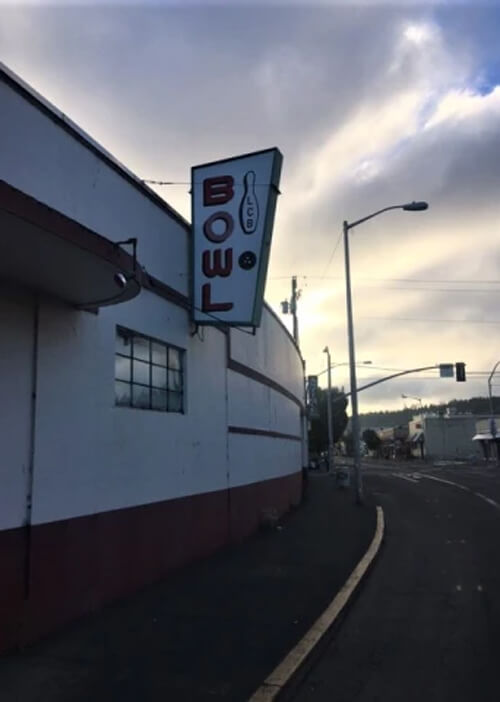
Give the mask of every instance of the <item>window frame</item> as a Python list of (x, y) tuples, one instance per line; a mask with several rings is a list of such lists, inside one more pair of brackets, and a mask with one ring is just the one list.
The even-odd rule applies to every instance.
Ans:
[[(115, 371), (114, 375), (115, 389), (114, 407), (143, 410), (173, 414), (186, 414), (185, 379), (185, 349), (157, 338), (141, 333), (120, 325), (115, 326)], [(134, 367), (138, 363), (147, 365), (148, 382), (136, 381), (134, 377)], [(116, 368), (116, 361), (119, 357), (128, 360), (128, 380), (118, 376)], [(148, 401), (143, 405), (134, 403), (134, 392), (135, 388), (143, 388), (148, 390)], [(164, 370), (165, 376), (165, 386), (153, 384), (153, 372), (155, 368)], [(153, 347), (156, 343), (165, 353), (165, 364), (153, 361)], [(135, 342), (137, 338), (147, 342), (147, 361), (143, 354), (135, 354)], [(128, 386), (127, 398), (129, 402), (120, 402), (117, 390), (117, 382)], [(154, 406), (154, 390), (165, 394), (165, 402), (164, 407)], [(120, 352), (117, 342), (119, 338), (127, 340), (130, 347), (128, 355)], [(175, 374), (180, 390), (170, 386), (170, 373)], [(170, 356), (171, 350), (177, 354), (177, 361), (171, 365)], [(180, 402), (180, 409), (172, 409), (174, 402), (173, 394), (176, 398), (175, 407)]]

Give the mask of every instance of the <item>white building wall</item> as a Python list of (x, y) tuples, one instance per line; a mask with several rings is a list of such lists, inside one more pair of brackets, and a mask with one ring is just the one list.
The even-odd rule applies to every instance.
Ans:
[[(42, 304), (40, 318), (39, 357), (39, 393), (37, 407), (37, 437), (35, 451), (35, 487), (33, 521), (39, 523), (223, 489), (226, 485), (225, 336), (216, 330), (206, 330), (204, 342), (188, 335), (188, 321), (185, 311), (144, 290), (140, 296), (126, 305), (106, 309), (95, 315), (73, 311), (47, 303)], [(186, 349), (186, 414), (176, 414), (114, 406), (114, 356), (116, 323)]]
[(276, 390), (252, 379), (230, 370), (228, 374), (229, 405), (228, 422), (230, 426), (241, 426), (284, 433), (301, 437), (300, 408), (292, 400)]
[(284, 387), (296, 397), (303, 400), (304, 396), (303, 373), (302, 361), (296, 348), (286, 330), (274, 316), (270, 309), (264, 305), (260, 330), (254, 337), (236, 330), (231, 330), (231, 358), (271, 378)]
[(34, 333), (34, 306), (30, 295), (10, 291), (1, 286), (0, 291), (0, 402), (2, 409), (0, 428), (1, 457), (0, 462), (0, 529), (8, 529), (20, 526), (25, 521), (30, 459), (31, 412), (31, 398), (33, 387), (32, 360)]
[[(229, 434), (230, 487), (235, 487), (279, 477), (299, 472), (301, 468), (301, 445), (299, 441), (261, 436), (251, 436), (236, 434)], [(251, 475), (253, 480), (248, 480)]]
[(138, 259), (148, 272), (184, 294), (188, 295), (188, 279), (186, 274), (188, 257), (188, 240), (185, 227), (166, 213), (165, 209), (148, 198), (122, 175), (46, 114), (35, 107), (11, 87), (0, 80), (0, 178), (22, 191), (111, 240), (122, 241), (132, 237), (138, 237)]
[[(298, 472), (302, 465), (300, 441), (267, 436), (227, 434), (228, 425), (301, 436), (300, 407), (289, 398), (260, 382), (226, 369), (226, 336), (214, 328), (205, 329), (202, 339), (190, 335), (186, 311), (145, 290), (139, 297), (124, 305), (102, 309), (98, 315), (75, 311), (51, 302), (42, 302), (40, 311), (36, 427), (33, 523), (40, 523), (214, 491)], [(115, 330), (117, 324), (186, 349), (185, 379), (186, 414), (177, 414), (114, 406), (114, 364)], [(275, 320), (267, 329), (268, 334), (283, 335), (281, 327)]]
[[(228, 434), (228, 425), (301, 436), (299, 404), (260, 381), (227, 370), (227, 336), (212, 327), (192, 337), (187, 311), (145, 290), (139, 297), (125, 304), (102, 309), (98, 315), (77, 311), (62, 304), (41, 300), (39, 318), (38, 383), (35, 418), (33, 520), (35, 524), (219, 490), (301, 470), (301, 442), (286, 438)], [(98, 153), (86, 146), (83, 131), (68, 132), (55, 114), (48, 113), (0, 79), (0, 179), (113, 241), (138, 237), (138, 259), (148, 272), (184, 295), (188, 295), (188, 233), (184, 224), (162, 203), (153, 199)], [(1, 528), (21, 525), (25, 516), (26, 476), (29, 454), (33, 304), (25, 302), (14, 308), (3, 302), (9, 334), (0, 358), (0, 375), (3, 395), (17, 394), (14, 409), (0, 428), (7, 459), (3, 464)], [(114, 406), (114, 364), (115, 328), (117, 324), (186, 349), (186, 414), (162, 413)], [(279, 384), (303, 403), (304, 396), (302, 360), (288, 333), (269, 309), (264, 307), (261, 326), (255, 335), (230, 330), (230, 358)]]

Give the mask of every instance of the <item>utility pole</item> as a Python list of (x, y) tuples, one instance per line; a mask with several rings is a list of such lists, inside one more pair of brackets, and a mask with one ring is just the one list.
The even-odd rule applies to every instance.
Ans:
[(322, 352), (327, 353), (328, 373), (328, 384), (327, 407), (328, 440), (328, 472), (333, 472), (334, 468), (334, 453), (333, 430), (332, 401), (331, 367), (331, 358), (329, 348), (327, 345)]
[(287, 300), (282, 301), (281, 304), (283, 314), (291, 313), (293, 318), (293, 337), (298, 347), (299, 345), (299, 335), (297, 311), (297, 303), (302, 291), (297, 289), (297, 277), (292, 275), (291, 282), (291, 297), (289, 301)]
[(297, 306), (297, 301), (299, 295), (297, 291), (297, 280), (296, 276), (292, 276), (292, 290), (290, 306), (293, 319), (293, 336), (295, 341), (298, 346), (299, 344), (299, 333), (298, 329)]
[[(285, 299), (281, 303), (282, 313), (285, 314), (291, 313), (293, 318), (293, 338), (300, 352), (299, 341), (299, 336), (297, 310), (297, 302), (300, 297), (301, 291), (297, 289), (297, 277), (292, 275), (291, 284), (291, 296), (290, 300)], [(302, 441), (303, 463), (305, 467), (309, 462), (308, 453), (308, 418), (305, 412), (302, 418)], [(304, 389), (304, 399), (307, 395), (306, 376), (305, 362), (303, 359)]]

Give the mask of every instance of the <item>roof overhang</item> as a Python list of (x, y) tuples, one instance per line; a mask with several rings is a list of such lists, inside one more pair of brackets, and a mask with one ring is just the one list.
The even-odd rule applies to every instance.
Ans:
[(141, 287), (141, 269), (134, 257), (118, 245), (84, 226), (0, 180), (0, 279), (57, 298), (78, 308), (90, 309), (127, 301), (139, 294)]

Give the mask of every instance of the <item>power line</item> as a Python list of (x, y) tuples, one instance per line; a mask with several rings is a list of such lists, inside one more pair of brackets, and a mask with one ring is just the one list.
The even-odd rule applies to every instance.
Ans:
[[(342, 236), (342, 232), (340, 232), (340, 233), (335, 244), (330, 257), (324, 271), (323, 275), (321, 279), (324, 279), (333, 259), (336, 252), (340, 243)], [(304, 276), (305, 279), (308, 276)]]
[[(405, 286), (383, 285), (371, 286), (373, 285), (360, 285), (361, 288), (373, 290), (387, 290), (410, 291), (432, 292), (455, 293), (480, 293), (485, 294), (500, 293), (500, 288), (448, 288), (426, 287)], [(271, 278), (271, 280), (277, 280), (272, 278)]]
[[(352, 282), (366, 281), (375, 282), (394, 282), (413, 283), (466, 284), (473, 284), (496, 285), (500, 285), (500, 280), (459, 279), (427, 279), (405, 278), (385, 278), (363, 277), (355, 277)], [(344, 280), (344, 276), (333, 276), (301, 275), (296, 275), (299, 278), (323, 280), (323, 279), (332, 280)], [(290, 279), (290, 276), (277, 276), (268, 279), (272, 280)]]
[(470, 324), (483, 324), (500, 325), (500, 320), (469, 320), (447, 319), (410, 318), (380, 317), (360, 317), (360, 319), (369, 320), (391, 321), (400, 322), (413, 322), (436, 323), (447, 323)]
[(463, 293), (484, 293), (489, 294), (496, 293), (500, 293), (500, 288), (492, 288), (488, 289), (484, 288), (443, 288), (425, 287), (393, 286), (381, 285), (377, 286), (363, 285), (361, 288), (373, 290), (391, 290), (412, 291), (433, 292), (456, 293), (454, 292)]
[(465, 293), (485, 293), (489, 294), (497, 292), (500, 293), (500, 288), (489, 289), (471, 288), (441, 288), (423, 287), (379, 286), (363, 286), (372, 289), (402, 290), (416, 291), (433, 292), (443, 292), (450, 293), (454, 292)]

